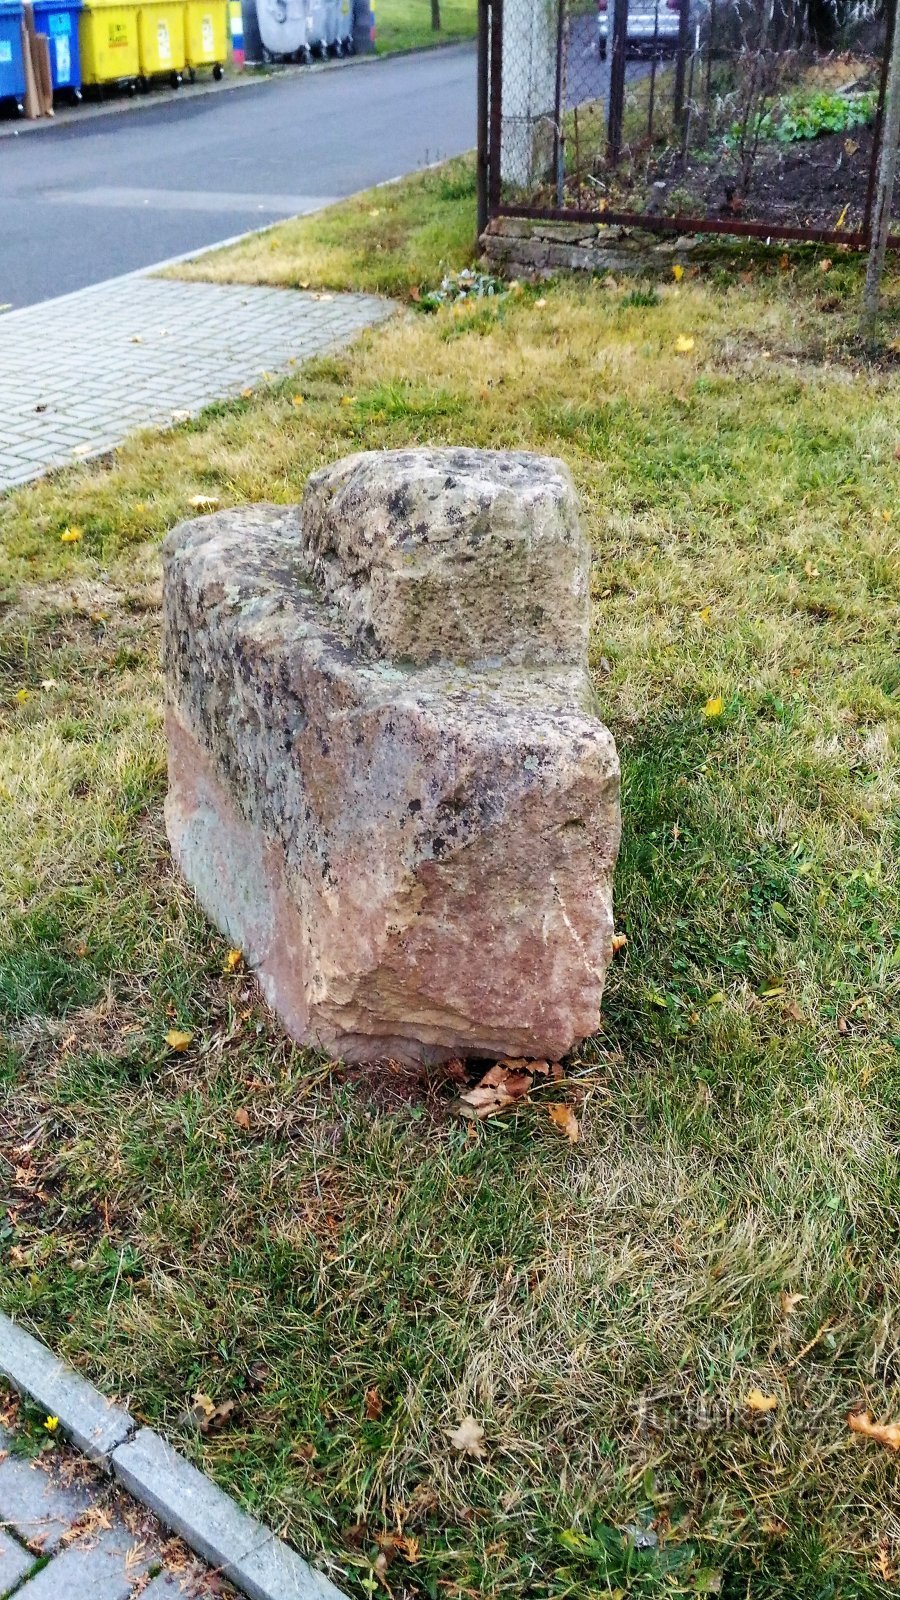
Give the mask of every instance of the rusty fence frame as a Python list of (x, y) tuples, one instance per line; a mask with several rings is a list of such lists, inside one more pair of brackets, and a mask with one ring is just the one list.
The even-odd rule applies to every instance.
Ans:
[[(478, 0), (478, 236), (492, 219), (501, 217), (634, 228), (661, 233), (727, 235), (773, 241), (841, 245), (860, 250), (869, 249), (882, 136), (887, 79), (893, 30), (900, 25), (900, 0), (889, 3), (862, 226), (854, 231), (771, 221), (685, 214), (667, 215), (563, 205), (540, 205), (503, 201), (501, 184), (503, 33), (503, 0)], [(563, 19), (569, 0), (558, 0), (556, 122), (561, 116), (561, 54)], [(610, 70), (612, 76), (620, 51), (619, 76), (624, 87), (624, 23), (620, 31), (614, 24)], [(900, 233), (891, 233), (887, 248), (900, 251)], [(610, 121), (613, 146), (617, 121), (614, 107)], [(689, 0), (681, 0), (681, 18), (687, 17)], [(615, 6), (616, 17), (626, 15), (624, 4)]]

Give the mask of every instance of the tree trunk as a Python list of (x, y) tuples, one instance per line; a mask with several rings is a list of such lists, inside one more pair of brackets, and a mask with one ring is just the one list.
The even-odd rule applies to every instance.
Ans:
[(862, 331), (865, 338), (872, 339), (875, 335), (880, 304), (880, 289), (891, 222), (893, 197), (900, 139), (900, 9), (895, 5), (891, 54), (887, 78), (879, 170), (870, 249), (865, 286)]
[(441, 23), (440, 0), (431, 0), (431, 23), (433, 31), (441, 31)]

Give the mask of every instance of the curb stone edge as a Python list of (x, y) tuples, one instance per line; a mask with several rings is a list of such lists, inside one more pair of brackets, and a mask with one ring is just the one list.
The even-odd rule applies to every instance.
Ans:
[(241, 1509), (236, 1502), (150, 1428), (144, 1428), (123, 1408), (116, 1405), (30, 1334), (0, 1311), (0, 1375), (15, 1389), (58, 1418), (61, 1432), (96, 1465), (117, 1478), (123, 1487), (251, 1600), (347, 1600), (347, 1596), (264, 1525)]

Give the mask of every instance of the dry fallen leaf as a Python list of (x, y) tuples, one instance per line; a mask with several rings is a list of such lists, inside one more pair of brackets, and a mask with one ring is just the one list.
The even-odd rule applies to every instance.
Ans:
[(890, 1557), (889, 1550), (883, 1541), (880, 1546), (875, 1565), (878, 1575), (886, 1582), (891, 1583), (896, 1575)]
[(484, 1431), (472, 1416), (466, 1416), (455, 1430), (445, 1430), (452, 1448), (475, 1459), (483, 1459), (485, 1455), (484, 1441), (485, 1437)]
[(807, 577), (814, 578), (821, 576), (818, 568), (811, 560), (807, 560), (804, 566), (804, 572)]
[(206, 1434), (218, 1431), (229, 1422), (236, 1409), (236, 1402), (232, 1400), (227, 1400), (215, 1406), (212, 1412), (200, 1422), (200, 1432)]
[(704, 715), (708, 718), (716, 718), (722, 715), (724, 708), (724, 701), (722, 696), (709, 697), (704, 707)]
[(777, 997), (785, 992), (785, 986), (783, 982), (776, 977), (771, 977), (764, 982), (759, 991), (759, 998), (764, 999), (768, 999)]
[(250, 1126), (250, 1118), (249, 1111), (244, 1107), (240, 1107), (235, 1110), (233, 1117), (234, 1124), (241, 1129), (245, 1131), (249, 1130)]
[(460, 1115), (481, 1120), (499, 1114), (527, 1096), (536, 1082), (557, 1081), (563, 1076), (560, 1064), (514, 1058), (499, 1061), (486, 1072), (476, 1085), (460, 1094), (453, 1107)]
[(377, 1385), (365, 1390), (365, 1414), (368, 1421), (376, 1421), (380, 1419), (383, 1409), (383, 1403)]
[(788, 1000), (782, 1008), (782, 1014), (785, 1018), (799, 1023), (805, 1020), (803, 1011), (795, 1000)]
[(806, 1298), (804, 1294), (800, 1293), (783, 1290), (780, 1296), (781, 1309), (784, 1316), (790, 1316), (801, 1302)]
[(580, 1128), (578, 1120), (570, 1106), (564, 1103), (550, 1103), (547, 1108), (551, 1119), (558, 1129), (573, 1143), (579, 1142), (580, 1134)]
[(198, 1391), (194, 1397), (193, 1404), (181, 1419), (183, 1423), (194, 1423), (202, 1434), (219, 1431), (230, 1419), (236, 1408), (236, 1401), (228, 1400), (217, 1404), (205, 1393)]
[(708, 626), (711, 621), (711, 608), (708, 604), (698, 609), (697, 614), (699, 620)]
[(675, 339), (674, 348), (677, 353), (689, 353), (695, 348), (695, 340), (692, 336), (680, 335)]
[(193, 1040), (193, 1033), (176, 1029), (170, 1029), (165, 1036), (165, 1041), (171, 1050), (177, 1053), (184, 1053)]
[(879, 1424), (874, 1422), (868, 1412), (852, 1413), (848, 1416), (848, 1424), (851, 1430), (861, 1434), (894, 1450), (900, 1450), (900, 1424)]
[(241, 397), (247, 399), (253, 396), (253, 387), (247, 386), (240, 391)]
[(223, 969), (225, 973), (234, 973), (240, 970), (243, 964), (243, 957), (242, 952), (238, 949), (230, 949), (226, 955)]
[(820, 262), (819, 269), (821, 273), (826, 274), (832, 269), (832, 262), (830, 258), (826, 258)]
[(777, 1397), (765, 1394), (758, 1388), (754, 1388), (748, 1393), (745, 1403), (748, 1409), (754, 1412), (763, 1414), (775, 1410), (778, 1405)]
[(611, 947), (614, 955), (628, 946), (628, 936), (623, 933), (614, 933), (612, 939)]

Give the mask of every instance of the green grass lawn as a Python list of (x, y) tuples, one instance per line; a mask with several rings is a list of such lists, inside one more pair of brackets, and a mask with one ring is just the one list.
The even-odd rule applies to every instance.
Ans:
[(167, 270), (165, 276), (191, 280), (264, 284), (295, 288), (352, 289), (404, 298), (433, 284), (444, 272), (459, 269), (471, 261), (475, 238), (475, 166), (473, 157), (465, 156), (398, 182), (365, 192), (326, 210), (289, 221)]
[(375, 17), (377, 53), (382, 53), (426, 47), (439, 43), (475, 37), (477, 28), (477, 0), (440, 0), (441, 29), (436, 32), (432, 25), (431, 0), (371, 0)]
[[(0, 1077), (0, 1305), (165, 1432), (358, 1596), (589, 1600), (717, 1592), (730, 1600), (888, 1596), (899, 1564), (895, 1454), (849, 1431), (847, 1413), (863, 1404), (879, 1422), (900, 1415), (898, 801), (900, 391), (894, 352), (867, 366), (852, 343), (860, 270), (848, 255), (779, 268), (777, 256), (636, 289), (623, 279), (551, 286), (428, 316), (409, 309), (343, 357), (315, 362), (252, 398), (212, 407), (198, 422), (128, 442), (110, 464), (83, 466), (0, 500), (4, 607), (0, 621), (0, 997), (6, 1034)], [(569, 1064), (582, 1141), (569, 1146), (539, 1104), (475, 1130), (450, 1118), (441, 1077), (347, 1070), (287, 1044), (172, 869), (161, 820), (165, 781), (158, 629), (159, 539), (196, 497), (295, 500), (310, 469), (352, 450), (424, 443), (522, 447), (563, 455), (574, 472), (594, 553), (592, 661), (600, 702), (622, 754), (624, 842), (616, 883), (617, 924), (629, 937), (611, 972), (601, 1030)], [(179, 1421), (196, 1390), (239, 1405), (231, 1426), (201, 1441)], [(485, 1459), (460, 1457), (447, 1435), (469, 1414), (485, 1429)], [(433, 264), (458, 250), (460, 217), (449, 199), (450, 231)], [(165, 1046), (171, 1027), (194, 1035), (184, 1055)], [(778, 1403), (764, 1413), (747, 1402), (755, 1389)]]

